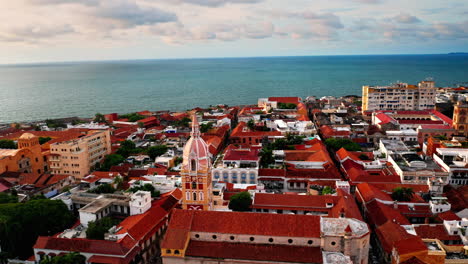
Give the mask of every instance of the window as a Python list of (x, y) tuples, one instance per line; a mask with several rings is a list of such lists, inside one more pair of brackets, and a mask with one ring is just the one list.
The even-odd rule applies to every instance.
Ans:
[(196, 201), (197, 199), (197, 195), (195, 191), (193, 194), (193, 200)]
[(199, 234), (195, 234), (195, 238), (199, 238), (201, 236)]
[(196, 189), (197, 188), (197, 184), (194, 180), (194, 182), (192, 182), (192, 189)]
[(178, 254), (176, 255), (180, 254), (179, 250), (175, 250), (174, 253), (174, 254)]
[(199, 200), (203, 200), (203, 192), (200, 192), (199, 195)]
[(269, 238), (268, 242), (269, 241), (271, 243), (275, 240), (273, 238)]
[(254, 241), (256, 239), (254, 237), (250, 237), (250, 241)]
[(196, 165), (196, 161), (197, 160), (193, 159), (191, 161), (191, 171), (196, 171), (197, 170)]
[(213, 240), (214, 239), (217, 239), (217, 236), (216, 235), (212, 235)]
[(290, 244), (294, 242), (293, 241), (292, 239), (288, 239), (288, 243)]
[(334, 241), (330, 243), (332, 244), (330, 245), (335, 246), (336, 244), (336, 242)]
[(313, 244), (313, 241), (312, 240), (308, 240), (308, 244), (311, 245)]
[(169, 249), (167, 249), (166, 252), (167, 254), (171, 254), (173, 252)]
[(234, 236), (230, 236), (230, 240), (234, 240), (236, 238)]

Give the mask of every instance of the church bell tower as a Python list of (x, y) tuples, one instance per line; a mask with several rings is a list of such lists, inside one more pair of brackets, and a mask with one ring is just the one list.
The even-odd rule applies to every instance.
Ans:
[(181, 172), (182, 182), (182, 190), (184, 194), (182, 205), (183, 209), (196, 210), (210, 210), (212, 203), (212, 192), (211, 169), (212, 167), (210, 154), (207, 143), (200, 136), (199, 124), (195, 112), (192, 118), (192, 129), (191, 136), (184, 147), (182, 168)]

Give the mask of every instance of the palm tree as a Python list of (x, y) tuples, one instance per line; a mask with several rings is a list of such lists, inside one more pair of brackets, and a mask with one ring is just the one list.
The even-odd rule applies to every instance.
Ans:
[(412, 188), (402, 187), (398, 187), (394, 189), (391, 196), (392, 198), (393, 199), (397, 201), (410, 201), (414, 194), (414, 192)]

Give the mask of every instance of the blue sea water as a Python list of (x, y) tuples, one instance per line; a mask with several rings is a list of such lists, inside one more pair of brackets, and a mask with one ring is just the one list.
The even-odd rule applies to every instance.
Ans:
[(468, 55), (373, 55), (371, 56), (331, 56), (195, 59), (120, 61), (7, 65), (0, 66), (0, 123), (37, 120), (74, 116), (89, 117), (98, 112), (105, 113), (117, 112), (124, 113), (140, 110), (185, 110), (198, 106), (202, 107), (220, 103), (231, 105), (256, 103), (258, 98), (272, 96), (314, 96), (361, 94), (362, 85), (385, 85), (398, 81), (414, 83), (431, 76), (438, 86), (452, 86), (468, 82)]

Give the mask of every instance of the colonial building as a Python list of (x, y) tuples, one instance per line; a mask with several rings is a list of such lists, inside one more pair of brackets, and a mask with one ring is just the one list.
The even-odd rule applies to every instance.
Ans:
[(111, 154), (111, 143), (109, 130), (93, 130), (95, 131), (90, 131), (86, 134), (66, 141), (54, 143), (50, 145), (50, 153), (49, 162), (51, 170), (53, 174), (70, 174), (77, 178), (82, 178), (88, 175), (91, 168), (102, 161), (106, 155)]
[(199, 124), (195, 113), (192, 120), (192, 129), (191, 136), (184, 147), (182, 168), (181, 172), (183, 197), (183, 209), (200, 210), (210, 210), (212, 205), (212, 188), (211, 171), (212, 167), (211, 160), (211, 155), (207, 144), (200, 136)]
[(0, 174), (8, 171), (11, 172), (34, 173), (41, 174), (47, 171), (47, 164), (44, 160), (39, 142), (39, 138), (29, 133), (24, 133), (17, 139), (18, 149), (0, 149)]
[(170, 221), (166, 235), (161, 246), (163, 263), (167, 264), (178, 263), (297, 263), (330, 263), (341, 264), (359, 263), (364, 264), (368, 263), (368, 257), (370, 234), (366, 223), (353, 218), (327, 218), (314, 215), (298, 215), (240, 212), (175, 210)]
[(418, 110), (433, 109), (435, 105), (436, 89), (433, 81), (423, 81), (415, 85), (410, 85), (406, 83), (399, 83), (388, 86), (363, 86), (362, 107), (362, 111), (385, 110)]
[(456, 130), (459, 135), (461, 135), (468, 136), (468, 104), (465, 102), (460, 102), (460, 101), (454, 106), (453, 123), (454, 129)]

